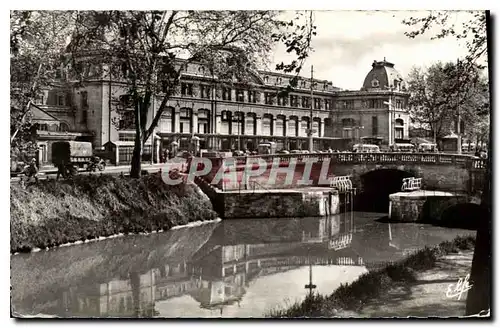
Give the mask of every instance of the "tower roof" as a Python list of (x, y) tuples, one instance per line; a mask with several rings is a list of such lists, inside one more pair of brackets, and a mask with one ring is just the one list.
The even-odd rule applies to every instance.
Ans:
[(406, 82), (403, 79), (400, 73), (394, 68), (394, 64), (387, 61), (386, 61), (385, 57), (383, 61), (374, 61), (372, 64), (372, 68), (365, 78), (363, 85), (361, 90), (385, 90), (390, 89), (401, 90), (405, 91), (407, 88)]

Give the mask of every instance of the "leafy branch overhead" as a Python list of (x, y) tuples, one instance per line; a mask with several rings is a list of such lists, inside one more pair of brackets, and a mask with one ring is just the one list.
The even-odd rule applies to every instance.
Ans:
[[(451, 36), (459, 40), (465, 41), (468, 52), (464, 62), (471, 65), (473, 64), (478, 65), (480, 60), (487, 62), (487, 36), (486, 11), (430, 11), (427, 16), (417, 18), (411, 17), (402, 21), (405, 25), (417, 28), (404, 34), (410, 38), (414, 38), (429, 32), (434, 29), (439, 30), (431, 36), (431, 39), (439, 39)], [(459, 24), (454, 23), (459, 13), (463, 15), (467, 14), (469, 17)], [(480, 68), (484, 67), (480, 64)]]

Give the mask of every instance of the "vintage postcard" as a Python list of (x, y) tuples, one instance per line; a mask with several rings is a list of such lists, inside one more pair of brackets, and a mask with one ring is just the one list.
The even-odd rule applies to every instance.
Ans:
[(490, 318), (492, 275), (490, 85), (491, 20), (489, 11), (273, 11), (269, 10), (221, 11), (122, 10), (94, 11), (11, 10), (10, 15), (10, 249), (11, 316), (15, 318), (347, 318), (467, 317)]

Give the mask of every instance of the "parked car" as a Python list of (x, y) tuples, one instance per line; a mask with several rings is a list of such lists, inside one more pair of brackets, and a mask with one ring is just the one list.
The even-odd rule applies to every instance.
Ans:
[(283, 150), (285, 149), (279, 151), (276, 153), (281, 154), (287, 154), (291, 153), (287, 150)]
[(380, 152), (380, 150), (379, 146), (375, 145), (367, 144), (355, 144), (353, 147), (353, 151), (356, 152), (360, 152), (371, 153)]
[(247, 154), (244, 151), (240, 150), (235, 150), (232, 155), (235, 156), (244, 156)]

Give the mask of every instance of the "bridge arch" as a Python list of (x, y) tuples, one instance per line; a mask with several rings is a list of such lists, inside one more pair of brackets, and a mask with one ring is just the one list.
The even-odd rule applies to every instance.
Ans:
[(416, 175), (411, 172), (404, 170), (392, 168), (383, 168), (369, 171), (363, 173), (359, 176), (360, 182), (359, 180), (360, 191), (354, 205), (357, 210), (372, 212), (378, 212), (387, 213), (389, 208), (389, 195), (401, 191), (402, 179)]

